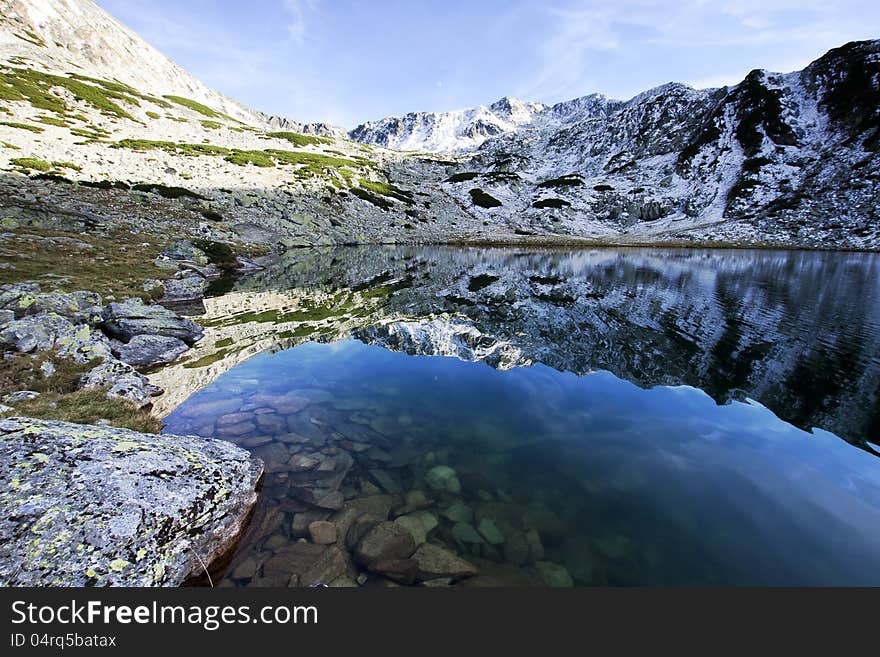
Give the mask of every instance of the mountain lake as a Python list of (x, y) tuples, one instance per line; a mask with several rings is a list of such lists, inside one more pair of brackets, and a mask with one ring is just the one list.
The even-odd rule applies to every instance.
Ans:
[[(570, 585), (880, 585), (880, 255), (844, 252), (643, 248), (564, 250), (522, 248), (348, 247), (291, 250), (266, 270), (220, 286), (193, 312), (207, 336), (187, 360), (162, 372), (167, 433), (221, 438), (243, 446), (266, 462), (261, 501), (221, 583), (225, 585), (388, 585), (393, 582), (467, 586)], [(408, 558), (369, 568), (357, 556), (357, 542), (375, 523), (390, 520), (413, 535), (413, 544), (439, 547), (448, 565), (443, 577), (417, 572)], [(312, 531), (330, 528), (334, 566)]]

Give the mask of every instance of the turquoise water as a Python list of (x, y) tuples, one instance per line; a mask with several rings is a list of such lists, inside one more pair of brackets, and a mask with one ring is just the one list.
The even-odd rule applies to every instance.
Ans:
[[(291, 574), (271, 558), (308, 535), (296, 520), (334, 519), (339, 512), (313, 506), (312, 491), (338, 489), (346, 501), (383, 493), (392, 496), (391, 519), (418, 490), (430, 501), (424, 507), (436, 521), (426, 540), (468, 559), (481, 570), (478, 576), (449, 582), (476, 585), (569, 583), (577, 585), (880, 585), (880, 459), (819, 428), (809, 433), (784, 421), (762, 405), (746, 400), (720, 405), (700, 389), (686, 386), (639, 387), (603, 370), (576, 376), (540, 364), (500, 369), (452, 357), (407, 355), (351, 339), (325, 344), (308, 342), (279, 353), (259, 355), (225, 373), (169, 416), (165, 432), (219, 436), (245, 446), (267, 461), (267, 475), (256, 529), (247, 536), (227, 574), (226, 585), (285, 585)], [(430, 471), (440, 465), (454, 469), (458, 491), (432, 488)], [(339, 582), (353, 584), (361, 570), (370, 583), (384, 578), (354, 563)], [(484, 528), (487, 517), (502, 536), (488, 539), (467, 529)], [(328, 475), (345, 470), (343, 481), (326, 484)], [(305, 470), (296, 456), (312, 458)]]

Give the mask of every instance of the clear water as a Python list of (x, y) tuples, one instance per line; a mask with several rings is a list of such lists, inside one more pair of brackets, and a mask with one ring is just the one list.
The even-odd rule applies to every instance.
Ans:
[[(303, 520), (336, 518), (337, 511), (314, 507), (315, 497), (337, 489), (344, 504), (372, 495), (391, 495), (391, 517), (407, 510), (405, 494), (424, 490), (427, 510), (437, 520), (426, 539), (471, 561), (481, 573), (451, 583), (469, 585), (572, 583), (576, 585), (880, 585), (880, 463), (875, 454), (880, 331), (877, 257), (857, 254), (637, 250), (585, 253), (534, 253), (461, 250), (355, 250), (295, 254), (274, 270), (240, 283), (237, 309), (205, 320), (225, 351), (233, 333), (240, 353), (264, 351), (221, 374), (167, 417), (166, 432), (220, 437), (239, 443), (266, 460), (267, 472), (260, 509), (227, 574), (227, 585), (286, 584), (301, 564), (279, 565), (278, 555), (308, 534)], [(454, 469), (459, 486), (453, 491), (432, 487), (430, 471), (440, 465)], [(273, 312), (241, 310), (267, 290), (284, 293)], [(500, 533), (492, 541), (459, 525), (479, 528), (487, 517)], [(354, 564), (333, 584), (353, 584), (362, 568)], [(385, 579), (369, 572), (367, 584)], [(557, 577), (547, 580), (548, 561)]]

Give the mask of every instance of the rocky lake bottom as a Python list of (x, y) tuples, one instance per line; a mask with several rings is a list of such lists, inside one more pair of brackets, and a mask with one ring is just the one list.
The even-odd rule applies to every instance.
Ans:
[[(258, 509), (220, 584), (240, 586), (377, 586), (764, 585), (880, 585), (880, 462), (877, 458), (878, 283), (876, 255), (790, 252), (715, 252), (654, 249), (580, 253), (533, 253), (444, 249), (345, 249), (322, 254), (296, 254), (273, 270), (235, 284), (238, 310), (218, 316), (208, 298), (207, 330), (218, 346), (212, 380), (169, 414), (164, 432), (223, 438), (263, 459), (266, 472)], [(271, 290), (277, 309), (243, 313), (241, 299), (263, 299)], [(304, 294), (311, 300), (309, 316), (290, 316), (293, 296), (301, 314)]]

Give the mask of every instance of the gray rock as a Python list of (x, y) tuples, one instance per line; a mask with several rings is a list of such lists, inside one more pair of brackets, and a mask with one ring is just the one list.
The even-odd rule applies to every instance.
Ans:
[(463, 543), (479, 544), (486, 542), (483, 538), (471, 524), (459, 522), (454, 525), (452, 529), (452, 533), (455, 538)]
[(128, 430), (17, 418), (0, 420), (0, 477), (4, 512), (0, 518), (0, 584), (8, 586), (79, 586), (92, 585), (131, 586), (177, 586), (204, 573), (202, 564), (218, 563), (232, 551), (257, 498), (255, 487), (262, 474), (262, 465), (245, 451), (227, 442), (193, 437), (148, 435)]
[(309, 510), (299, 512), (294, 515), (291, 525), (291, 535), (296, 538), (304, 537), (310, 535), (309, 529), (310, 525), (318, 521), (326, 520), (331, 512), (325, 510), (307, 509)]
[(79, 363), (85, 363), (98, 358), (108, 358), (112, 356), (109, 342), (104, 335), (89, 326), (77, 326), (68, 319), (54, 313), (39, 313), (9, 322), (0, 330), (0, 344), (8, 345), (24, 353), (54, 350), (62, 357), (69, 358)]
[(35, 284), (11, 284), (0, 287), (0, 308), (12, 311), (16, 318), (43, 313), (50, 313), (69, 318), (73, 318), (87, 308), (101, 305), (101, 296), (92, 292), (80, 291), (71, 293), (55, 292), (40, 292), (39, 286)]
[(369, 567), (374, 562), (408, 558), (414, 551), (416, 546), (412, 536), (407, 529), (393, 522), (385, 521), (375, 524), (358, 542), (354, 550), (354, 556), (357, 561)]
[(300, 584), (307, 587), (322, 584), (328, 585), (346, 574), (349, 570), (350, 562), (347, 554), (334, 545), (330, 545), (300, 576)]
[(130, 341), (134, 336), (143, 334), (176, 337), (191, 346), (203, 336), (203, 329), (193, 321), (181, 317), (176, 313), (161, 306), (148, 306), (139, 299), (129, 299), (121, 303), (112, 303), (107, 307), (102, 327), (107, 334), (124, 342)]
[(404, 559), (393, 559), (378, 561), (374, 563), (370, 566), (370, 570), (385, 576), (398, 583), (409, 585), (414, 583), (418, 574), (418, 563), (415, 559), (409, 558)]
[(123, 362), (136, 367), (150, 367), (172, 363), (190, 348), (180, 339), (168, 336), (142, 334), (134, 336), (128, 343), (118, 347), (118, 357)]
[(312, 541), (315, 543), (325, 545), (335, 543), (337, 539), (337, 529), (335, 524), (324, 520), (312, 521), (308, 526), (308, 531)]
[(56, 373), (56, 368), (53, 362), (49, 360), (41, 362), (40, 371), (44, 378), (48, 378), (52, 377)]
[(164, 294), (161, 300), (164, 302), (176, 302), (191, 301), (203, 298), (204, 293), (208, 286), (208, 281), (204, 278), (194, 273), (181, 279), (171, 279), (164, 281), (163, 285), (164, 289)]
[(477, 529), (481, 536), (490, 544), (497, 545), (505, 542), (505, 538), (492, 519), (485, 517), (478, 522)]
[(440, 512), (442, 516), (454, 522), (459, 522), (472, 523), (474, 515), (472, 508), (460, 501), (456, 501), (448, 507)]
[(430, 469), (425, 476), (425, 482), (434, 490), (446, 491), (455, 494), (461, 493), (461, 486), (456, 473), (454, 469), (445, 465), (439, 465)]
[(416, 545), (420, 545), (426, 541), (428, 533), (438, 525), (438, 521), (435, 515), (427, 511), (423, 510), (396, 518), (395, 522), (407, 529), (412, 535)]
[(7, 394), (2, 397), (2, 401), (8, 404), (13, 404), (17, 402), (34, 399), (40, 396), (40, 392), (26, 390), (22, 390)]
[(267, 560), (263, 566), (263, 576), (268, 580), (267, 584), (273, 586), (287, 586), (293, 575), (295, 574), (300, 582), (303, 574), (307, 573), (318, 563), (320, 558), (328, 548), (324, 546), (305, 542), (287, 543), (279, 549), (274, 556)]
[(12, 407), (2, 404), (0, 404), (0, 414), (10, 412), (14, 410)]
[(108, 388), (107, 398), (121, 398), (126, 399), (141, 407), (145, 406), (150, 403), (150, 398), (162, 393), (162, 389), (149, 383), (148, 378), (135, 370), (132, 366), (117, 360), (112, 359), (97, 366), (82, 376), (79, 381), (79, 388)]
[(411, 556), (418, 563), (418, 573), (417, 578), (421, 581), (447, 577), (456, 578), (473, 576), (479, 572), (475, 565), (459, 557), (450, 551), (428, 543), (423, 543)]
[(573, 587), (573, 580), (566, 568), (556, 563), (544, 561), (539, 561), (534, 564), (534, 568), (537, 574), (546, 585), (552, 587)]
[(177, 267), (180, 262), (190, 262), (203, 265), (208, 264), (208, 259), (204, 251), (193, 245), (192, 241), (186, 240), (179, 240), (165, 249), (156, 259), (155, 265), (166, 268)]

